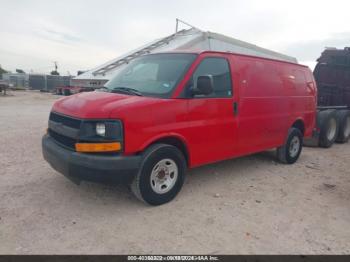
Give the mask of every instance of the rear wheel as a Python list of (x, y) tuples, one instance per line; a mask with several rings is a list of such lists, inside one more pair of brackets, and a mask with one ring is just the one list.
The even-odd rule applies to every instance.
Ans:
[(349, 140), (350, 136), (350, 111), (348, 110), (341, 110), (337, 111), (337, 117), (339, 125), (339, 130), (338, 135), (336, 139), (336, 142), (342, 143), (346, 143)]
[(131, 185), (131, 189), (137, 198), (151, 205), (160, 205), (168, 202), (175, 198), (182, 187), (184, 180), (186, 168), (186, 162), (184, 157), (180, 150), (173, 146), (164, 144), (156, 144), (147, 149), (144, 154), (144, 158), (140, 170), (134, 179)]
[(298, 159), (302, 150), (303, 141), (303, 137), (302, 133), (299, 129), (295, 128), (291, 128), (288, 133), (287, 139), (285, 145), (281, 146), (282, 147), (277, 148), (277, 157), (280, 162), (288, 164), (292, 164), (296, 162)]
[(338, 128), (339, 130), (337, 115), (336, 110), (326, 110), (324, 111), (320, 111), (317, 116), (317, 122), (318, 126), (320, 129), (319, 142), (319, 146), (322, 147), (327, 148), (331, 147), (337, 138), (338, 134)]

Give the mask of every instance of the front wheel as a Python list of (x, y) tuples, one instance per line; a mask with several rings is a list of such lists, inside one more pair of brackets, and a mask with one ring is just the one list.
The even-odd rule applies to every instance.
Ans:
[(183, 184), (186, 170), (186, 162), (184, 157), (180, 150), (173, 146), (164, 144), (156, 144), (145, 150), (143, 161), (140, 169), (138, 173), (135, 177), (131, 185), (131, 189), (137, 198), (151, 205), (160, 205), (168, 202), (175, 198), (175, 197), (181, 189)]
[(288, 164), (292, 164), (296, 162), (301, 154), (303, 142), (303, 137), (302, 133), (299, 129), (295, 128), (291, 128), (288, 133), (288, 136), (285, 145), (282, 146), (277, 149), (277, 157), (280, 162)]

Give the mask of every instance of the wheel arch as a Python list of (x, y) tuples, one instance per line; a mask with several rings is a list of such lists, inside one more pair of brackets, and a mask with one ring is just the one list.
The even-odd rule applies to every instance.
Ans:
[(305, 132), (305, 124), (303, 119), (299, 118), (296, 120), (295, 120), (291, 126), (292, 127), (299, 129), (302, 133), (304, 136)]
[(185, 158), (187, 166), (191, 166), (191, 161), (190, 152), (186, 142), (185, 138), (180, 135), (176, 134), (164, 134), (151, 139), (143, 145), (142, 150), (143, 151), (145, 150), (152, 145), (160, 143), (174, 146), (180, 150), (183, 154)]

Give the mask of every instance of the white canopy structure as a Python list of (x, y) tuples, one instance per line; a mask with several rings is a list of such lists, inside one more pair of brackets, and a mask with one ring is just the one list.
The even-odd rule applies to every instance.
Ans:
[[(171, 35), (164, 38), (158, 39), (133, 51), (129, 52), (88, 71), (72, 79), (72, 85), (77, 86), (97, 88), (101, 87), (117, 73), (125, 65), (132, 60), (142, 55), (153, 53), (174, 51), (178, 52), (182, 50), (199, 52), (202, 51), (213, 51), (230, 52), (267, 58), (296, 63), (298, 59), (270, 50), (239, 40), (223, 35), (216, 33), (202, 31), (194, 27), (189, 29), (178, 31)], [(178, 28), (178, 22), (182, 20), (177, 20), (177, 24), (176, 28)]]

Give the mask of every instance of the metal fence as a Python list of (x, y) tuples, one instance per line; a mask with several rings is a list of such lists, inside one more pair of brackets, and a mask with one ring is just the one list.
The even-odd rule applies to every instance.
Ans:
[(35, 90), (52, 91), (56, 89), (56, 87), (69, 86), (72, 78), (71, 76), (67, 76), (47, 75), (41, 74), (9, 73), (3, 74), (3, 79), (9, 86), (17, 88), (27, 88)]
[(3, 76), (3, 80), (6, 81), (9, 86), (17, 88), (27, 88), (28, 86), (28, 75), (24, 73), (4, 73)]
[(47, 75), (33, 74), (29, 74), (29, 87), (30, 89), (47, 91), (51, 91), (55, 90), (56, 87), (69, 86), (70, 86), (70, 82), (72, 78), (71, 76), (65, 76)]

